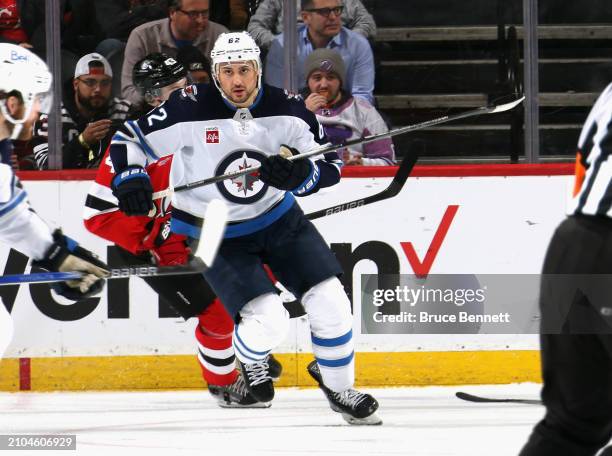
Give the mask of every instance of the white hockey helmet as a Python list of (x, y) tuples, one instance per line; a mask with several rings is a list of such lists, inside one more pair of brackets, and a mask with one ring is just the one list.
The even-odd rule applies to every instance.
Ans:
[[(52, 100), (51, 88), (52, 77), (45, 62), (26, 48), (12, 44), (0, 43), (0, 90), (3, 94), (0, 104), (0, 110), (5, 118), (14, 124), (21, 124), (28, 118), (37, 100), (41, 103), (41, 111), (48, 112), (51, 106)], [(22, 119), (16, 119), (11, 116), (6, 108), (4, 96), (12, 90), (18, 90), (23, 98), (25, 106), (25, 112)]]
[(211, 56), (213, 79), (217, 88), (223, 93), (220, 86), (218, 78), (220, 65), (230, 63), (250, 61), (254, 61), (256, 70), (258, 75), (258, 83), (257, 88), (261, 89), (262, 67), (260, 56), (260, 49), (247, 31), (238, 32), (222, 33), (217, 39), (211, 52)]

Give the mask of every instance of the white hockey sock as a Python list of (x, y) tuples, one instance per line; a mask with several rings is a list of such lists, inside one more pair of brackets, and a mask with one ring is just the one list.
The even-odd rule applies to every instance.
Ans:
[(289, 329), (289, 314), (282, 304), (280, 297), (272, 292), (255, 298), (245, 305), (240, 311), (241, 320), (239, 324), (235, 326), (233, 341), (236, 356), (243, 364), (250, 364), (264, 360), (271, 350), (284, 340)]
[(0, 300), (0, 360), (3, 355), (11, 341), (13, 336), (13, 321), (11, 316), (8, 312), (4, 304)]
[(352, 336), (352, 327), (353, 321), (348, 298), (339, 280), (335, 277), (326, 280), (314, 286), (303, 295), (302, 302), (308, 315), (312, 334), (312, 347), (325, 385), (334, 392), (341, 392), (354, 386), (354, 344)]

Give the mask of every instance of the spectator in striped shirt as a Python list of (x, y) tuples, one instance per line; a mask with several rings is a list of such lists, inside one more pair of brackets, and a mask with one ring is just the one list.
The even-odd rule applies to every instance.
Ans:
[[(130, 109), (130, 102), (119, 98), (113, 98), (111, 91), (113, 73), (107, 60), (99, 54), (93, 53), (83, 56), (77, 63), (73, 80), (64, 92), (64, 100), (61, 107), (62, 123), (62, 169), (97, 168), (106, 150), (117, 127), (127, 119)], [(43, 113), (35, 125), (32, 143), (36, 163), (39, 169), (48, 169), (48, 114)]]
[[(306, 107), (316, 114), (318, 120), (323, 127), (328, 138), (333, 144), (342, 144), (346, 141), (388, 131), (387, 125), (376, 109), (367, 101), (360, 97), (354, 97), (343, 89), (346, 76), (346, 68), (342, 57), (337, 51), (325, 48), (316, 50), (308, 56), (305, 62), (306, 83), (307, 87), (303, 91)], [(395, 164), (395, 158), (394, 147), (391, 138), (386, 138), (364, 145), (347, 148), (338, 152), (345, 165), (386, 166)]]

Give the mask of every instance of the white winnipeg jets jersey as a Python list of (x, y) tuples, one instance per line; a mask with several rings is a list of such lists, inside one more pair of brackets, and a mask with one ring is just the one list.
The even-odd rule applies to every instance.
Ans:
[[(305, 108), (303, 101), (276, 88), (264, 86), (250, 109), (236, 109), (224, 100), (214, 86), (198, 85), (174, 92), (169, 100), (135, 122), (129, 122), (116, 134), (111, 147), (111, 157), (117, 170), (133, 164), (143, 166), (165, 155), (174, 154), (170, 182), (173, 187), (259, 165), (266, 156), (278, 154), (281, 145), (286, 144), (302, 152), (313, 150), (323, 144), (323, 130), (312, 113)], [(181, 192), (175, 193), (172, 203), (175, 208), (203, 218), (208, 203), (213, 199), (224, 199), (229, 206), (229, 222), (243, 222), (257, 218), (292, 195), (264, 184), (255, 172), (237, 178)], [(334, 153), (320, 179), (337, 182), (341, 165)]]
[(9, 166), (5, 164), (0, 164), (0, 241), (34, 259), (42, 259), (53, 242), (52, 236), (49, 228), (43, 220), (34, 212), (29, 203), (27, 193)]

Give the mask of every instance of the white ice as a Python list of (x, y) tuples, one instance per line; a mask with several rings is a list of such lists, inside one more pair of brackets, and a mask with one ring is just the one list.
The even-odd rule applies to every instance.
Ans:
[[(77, 451), (36, 451), (31, 454), (85, 455), (168, 455), (302, 455), (306, 456), (323, 455), (507, 456), (516, 455), (526, 440), (534, 423), (540, 419), (544, 410), (541, 406), (514, 404), (479, 404), (465, 402), (454, 397), (458, 390), (494, 397), (538, 398), (540, 386), (535, 384), (514, 385), (362, 389), (376, 396), (380, 403), (379, 414), (385, 423), (381, 426), (350, 426), (331, 410), (319, 389), (278, 389), (272, 408), (244, 410), (218, 408), (206, 391), (151, 392), (19, 393), (0, 393), (0, 434), (77, 434)], [(14, 451), (15, 456), (30, 454), (25, 451)]]

